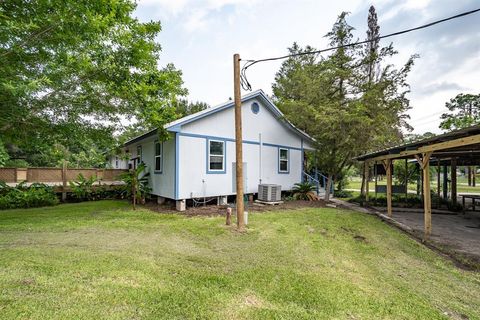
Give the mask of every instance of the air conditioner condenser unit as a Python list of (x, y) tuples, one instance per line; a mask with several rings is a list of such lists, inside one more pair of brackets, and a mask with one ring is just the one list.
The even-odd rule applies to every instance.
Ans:
[(260, 184), (258, 187), (258, 200), (268, 202), (276, 202), (281, 201), (281, 187), (280, 185), (270, 184)]

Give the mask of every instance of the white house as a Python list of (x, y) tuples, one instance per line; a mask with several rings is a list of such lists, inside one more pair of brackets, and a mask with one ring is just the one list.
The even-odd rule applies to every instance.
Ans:
[[(186, 199), (221, 197), (235, 194), (235, 147), (234, 102), (230, 101), (225, 103), (179, 119), (166, 125), (165, 129), (172, 133), (172, 138), (164, 142), (158, 141), (157, 131), (153, 130), (126, 142), (124, 146), (131, 158), (145, 163), (150, 173), (149, 177), (153, 195), (157, 195), (160, 199), (169, 198), (177, 201), (177, 207), (184, 207)], [(312, 149), (312, 139), (285, 119), (281, 112), (260, 89), (242, 97), (244, 180), (245, 193), (257, 194), (259, 184), (274, 184), (281, 185), (282, 190), (291, 190), (294, 184), (301, 181), (303, 176), (304, 151)], [(112, 157), (111, 164), (125, 168), (128, 164)]]

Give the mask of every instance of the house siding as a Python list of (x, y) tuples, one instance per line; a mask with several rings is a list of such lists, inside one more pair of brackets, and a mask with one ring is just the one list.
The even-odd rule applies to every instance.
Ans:
[(148, 178), (150, 187), (152, 188), (151, 194), (168, 198), (175, 198), (175, 190), (174, 186), (175, 174), (175, 142), (173, 138), (163, 142), (162, 168), (162, 172), (155, 172), (155, 141), (159, 141), (156, 135), (144, 139), (128, 146), (128, 148), (132, 154), (132, 158), (137, 157), (137, 146), (142, 146), (142, 160), (147, 167), (147, 169), (150, 174)]
[[(235, 195), (233, 166), (235, 162), (234, 117), (234, 108), (229, 108), (182, 126), (179, 136), (179, 190), (176, 199), (183, 199), (227, 195)], [(260, 101), (253, 99), (242, 104), (243, 138), (244, 136), (243, 155), (245, 165), (244, 172), (245, 193), (257, 193), (259, 183), (281, 184), (282, 190), (291, 190), (294, 184), (301, 181), (303, 145), (302, 139), (293, 133), (277, 120), (270, 110), (263, 105)], [(207, 144), (210, 139), (225, 141), (225, 173), (210, 174), (207, 169), (208, 153)], [(280, 173), (278, 169), (278, 148), (285, 148), (289, 150), (289, 173)], [(251, 105), (254, 101), (260, 105), (260, 111), (256, 114), (251, 111)], [(262, 160), (260, 165), (260, 133), (262, 142)]]

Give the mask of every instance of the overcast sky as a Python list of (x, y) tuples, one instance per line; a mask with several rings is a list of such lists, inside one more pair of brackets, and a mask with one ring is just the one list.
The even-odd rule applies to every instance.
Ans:
[[(294, 41), (303, 46), (310, 45), (316, 48), (325, 48), (327, 44), (325, 36), (341, 11), (351, 12), (348, 21), (355, 29), (355, 36), (365, 38), (368, 8), (372, 4), (376, 7), (382, 35), (426, 23), (480, 7), (480, 0), (394, 0), (372, 1), (356, 0), (342, 1), (298, 0), (293, 1), (255, 0), (140, 0), (136, 13), (141, 21), (161, 20), (163, 29), (158, 39), (163, 48), (159, 64), (162, 66), (170, 62), (183, 71), (184, 82), (189, 91), (189, 99), (203, 101), (213, 105), (221, 103), (233, 96), (233, 77), (232, 54), (239, 53), (243, 59), (257, 59), (285, 54)], [(472, 15), (419, 31), (384, 40), (383, 46), (392, 41), (399, 53), (393, 62), (399, 67), (413, 54), (421, 55), (409, 77), (412, 92), (408, 95), (411, 101), (410, 122), (416, 134), (430, 131), (438, 133), (439, 116), (445, 111), (445, 102), (459, 92), (480, 94), (480, 13)], [(271, 95), (271, 85), (281, 62), (266, 62), (249, 69), (249, 79), (254, 90), (260, 89)]]

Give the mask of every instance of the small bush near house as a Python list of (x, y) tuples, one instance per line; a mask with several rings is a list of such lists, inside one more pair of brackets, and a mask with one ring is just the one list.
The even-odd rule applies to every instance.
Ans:
[(85, 176), (80, 173), (75, 181), (69, 181), (70, 186), (71, 190), (71, 194), (74, 201), (89, 201), (111, 199), (116, 199), (123, 198), (123, 187), (109, 187), (105, 185), (95, 184), (100, 180), (95, 176), (91, 176), (90, 178), (86, 178)]
[(77, 177), (76, 181), (68, 181), (74, 198), (80, 201), (91, 200), (95, 200), (95, 189), (94, 185), (98, 180), (96, 176), (91, 176), (90, 178), (86, 178), (81, 172)]
[(353, 192), (344, 190), (335, 190), (334, 193), (335, 197), (338, 198), (352, 198), (353, 196)]
[(24, 182), (15, 187), (11, 187), (0, 181), (0, 209), (29, 208), (35, 207), (50, 206), (58, 204), (59, 201), (52, 187), (43, 184), (35, 183), (27, 187)]
[(148, 184), (148, 180), (149, 172), (146, 172), (146, 167), (142, 162), (136, 169), (130, 170), (121, 174), (120, 177), (124, 184), (122, 193), (123, 197), (133, 199), (133, 194), (135, 194), (135, 198), (137, 203), (145, 203), (145, 200), (151, 190)]
[(310, 201), (317, 200), (317, 196), (315, 193), (316, 187), (312, 184), (308, 182), (305, 182), (301, 183), (295, 183), (295, 184), (292, 190), (294, 198), (298, 200), (308, 200)]
[[(394, 207), (409, 208), (423, 208), (423, 202), (421, 196), (413, 195), (409, 194), (407, 198), (403, 195), (397, 194), (392, 195), (392, 202)], [(459, 212), (463, 210), (463, 206), (459, 203), (453, 203), (450, 199), (438, 198), (437, 194), (432, 192), (431, 197), (432, 207), (436, 207), (439, 202), (441, 208), (447, 209), (453, 212)], [(371, 197), (368, 204), (385, 207), (387, 206), (387, 200), (385, 195), (381, 194), (376, 198)], [(364, 204), (365, 200), (365, 196), (359, 195), (355, 197), (348, 200), (350, 202)], [(336, 192), (334, 196), (339, 197)]]

